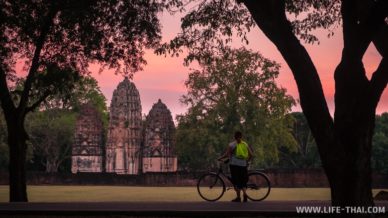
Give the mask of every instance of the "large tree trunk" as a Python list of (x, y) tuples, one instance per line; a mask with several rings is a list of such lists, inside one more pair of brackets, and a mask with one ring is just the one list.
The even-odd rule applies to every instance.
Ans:
[(331, 156), (321, 156), (331, 162), (328, 175), (330, 181), (332, 197), (332, 204), (340, 206), (371, 206), (374, 204), (372, 195), (371, 154), (373, 132), (375, 125), (375, 107), (372, 101), (371, 94), (372, 90), (366, 76), (362, 61), (362, 51), (359, 56), (353, 46), (346, 44), (342, 55), (342, 59), (335, 71), (335, 79), (336, 85), (335, 102), (336, 108), (334, 116), (334, 131), (335, 149), (330, 152)]
[[(285, 1), (262, 0), (254, 1), (242, 0), (252, 15), (253, 19), (263, 32), (276, 46), (289, 66), (297, 83), (301, 106), (317, 143), (324, 170), (330, 183), (332, 198), (332, 204), (338, 206), (373, 206), (371, 168), (371, 156), (372, 140), (375, 118), (375, 109), (382, 92), (385, 88), (388, 80), (387, 72), (388, 66), (386, 59), (387, 49), (386, 43), (387, 27), (384, 32), (379, 29), (384, 17), (379, 15), (386, 13), (384, 8), (374, 4), (375, 13), (367, 11), (366, 15), (377, 15), (364, 20), (363, 14), (357, 14), (356, 8), (370, 9), (361, 3), (372, 3), (365, 1), (344, 1), (341, 10), (343, 18), (344, 42), (344, 49), (341, 62), (335, 73), (336, 86), (335, 103), (336, 108), (334, 122), (330, 116), (317, 71), (307, 52), (292, 31), (292, 27), (286, 16), (285, 9)], [(384, 57), (378, 69), (373, 75), (371, 82), (366, 78), (362, 58), (373, 37), (375, 37), (375, 44), (380, 54)], [(373, 36), (380, 32), (382, 37)], [(379, 4), (387, 4), (380, 0)]]
[(23, 126), (17, 125), (17, 122), (12, 124), (8, 124), (8, 140), (10, 151), (9, 174), (10, 195), (9, 198), (10, 202), (28, 202), (27, 196), (26, 185), (26, 170), (25, 166), (26, 160), (26, 134)]
[[(346, 148), (351, 148), (341, 152), (334, 150), (331, 155), (336, 157), (336, 161), (331, 163), (334, 166), (326, 170), (330, 183), (332, 200), (332, 204), (338, 206), (370, 206), (374, 205), (372, 193), (371, 188), (372, 190), (371, 153), (371, 135), (363, 135), (357, 136), (353, 135), (344, 137), (340, 135), (337, 139), (337, 143)], [(365, 132), (371, 130), (371, 126), (365, 126)], [(352, 127), (348, 126), (348, 129), (344, 130), (345, 131), (352, 132)]]

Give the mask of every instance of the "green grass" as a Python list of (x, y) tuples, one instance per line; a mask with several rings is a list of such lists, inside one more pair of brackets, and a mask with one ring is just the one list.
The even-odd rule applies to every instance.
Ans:
[[(196, 187), (146, 187), (112, 186), (28, 186), (28, 194), (30, 202), (113, 202), (117, 201), (132, 202), (161, 201), (159, 202), (178, 202), (203, 201), (197, 193)], [(330, 192), (328, 188), (273, 188), (269, 196), (266, 200), (330, 200)], [(9, 190), (8, 186), (0, 186), (0, 202), (7, 202)], [(221, 199), (221, 201), (229, 201), (235, 197), (234, 190), (229, 190)], [(379, 190), (373, 190), (375, 195)]]

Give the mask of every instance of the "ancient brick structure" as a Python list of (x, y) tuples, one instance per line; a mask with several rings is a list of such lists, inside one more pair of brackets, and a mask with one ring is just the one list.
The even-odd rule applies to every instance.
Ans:
[(143, 148), (142, 168), (143, 172), (175, 172), (177, 169), (177, 159), (174, 155), (173, 150), (174, 145), (173, 136), (175, 129), (170, 110), (167, 107), (159, 98), (159, 101), (153, 105), (153, 106), (146, 118), (145, 127), (144, 147)]
[(154, 104), (147, 116), (143, 127), (141, 111), (142, 111), (139, 93), (135, 85), (126, 77), (114, 90), (110, 107), (110, 115), (107, 139), (103, 147), (103, 128), (101, 120), (96, 110), (90, 105), (86, 105), (83, 109), (77, 121), (77, 126), (75, 136), (76, 143), (73, 148), (72, 167), (72, 173), (83, 172), (100, 172), (104, 171), (109, 173), (126, 174), (138, 174), (144, 172), (173, 172), (177, 171), (177, 158), (174, 154), (173, 150), (174, 144), (173, 136), (175, 128), (172, 118), (171, 113), (165, 104), (160, 100)]
[(74, 137), (74, 144), (72, 148), (72, 167), (71, 171), (74, 173), (81, 172), (103, 172), (104, 163), (103, 130), (103, 125), (100, 114), (97, 111), (91, 104), (86, 104), (81, 107), (80, 114), (77, 119)]
[(141, 133), (141, 113), (142, 111), (139, 93), (134, 83), (130, 82), (127, 77), (118, 85), (118, 87), (114, 90), (110, 108), (110, 116), (106, 148), (106, 172), (112, 172), (120, 174), (138, 174), (138, 172), (140, 161), (140, 148), (142, 136)]

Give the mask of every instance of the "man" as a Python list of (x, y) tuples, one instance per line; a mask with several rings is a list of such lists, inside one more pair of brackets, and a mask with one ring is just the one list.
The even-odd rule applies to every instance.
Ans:
[(232, 180), (237, 197), (231, 201), (234, 202), (241, 202), (241, 190), (243, 193), (243, 202), (247, 202), (248, 198), (247, 199), (246, 188), (248, 180), (248, 172), (247, 168), (248, 162), (252, 159), (253, 155), (252, 150), (248, 144), (242, 140), (242, 133), (238, 131), (234, 134), (235, 141), (231, 142), (228, 146), (226, 152), (218, 160), (222, 160), (229, 157), (229, 163)]

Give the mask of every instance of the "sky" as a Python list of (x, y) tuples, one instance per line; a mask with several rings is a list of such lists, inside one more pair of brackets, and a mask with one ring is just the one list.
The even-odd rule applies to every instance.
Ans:
[[(152, 50), (147, 50), (145, 54), (145, 58), (148, 62), (143, 71), (137, 72), (133, 77), (133, 81), (139, 91), (142, 105), (142, 114), (148, 114), (153, 104), (160, 99), (165, 103), (172, 113), (173, 117), (186, 111), (187, 107), (179, 102), (179, 98), (187, 92), (183, 82), (188, 78), (189, 68), (183, 66), (183, 62), (184, 54), (179, 57), (167, 57), (155, 55)], [(318, 71), (323, 87), (325, 95), (331, 114), (334, 112), (334, 71), (340, 60), (342, 45), (342, 36), (339, 28), (335, 33), (333, 37), (327, 38), (327, 31), (323, 30), (317, 31), (316, 34), (320, 40), (320, 45), (305, 45)], [(280, 74), (277, 80), (278, 85), (287, 89), (287, 93), (298, 100), (298, 93), (295, 81), (289, 68), (274, 45), (264, 36), (260, 29), (256, 27), (249, 34), (249, 45), (244, 45), (256, 52), (260, 52), (265, 57), (274, 60), (281, 64)], [(123, 76), (114, 74), (113, 70), (108, 70), (98, 73), (99, 69), (98, 65), (91, 65), (92, 76), (98, 81), (101, 90), (107, 99), (107, 104), (109, 107), (113, 91), (121, 80), (123, 80)], [(172, 15), (164, 12), (161, 16), (162, 32), (162, 40), (166, 42), (174, 37), (179, 32), (180, 26), (180, 14)], [(380, 56), (372, 44), (368, 49), (364, 57), (364, 63), (369, 79), (381, 60)], [(388, 90), (386, 89), (377, 108), (377, 114), (388, 111)], [(239, 47), (243, 45), (237, 37), (233, 42), (233, 46)], [(297, 105), (291, 110), (296, 111), (301, 111), (300, 106)]]

